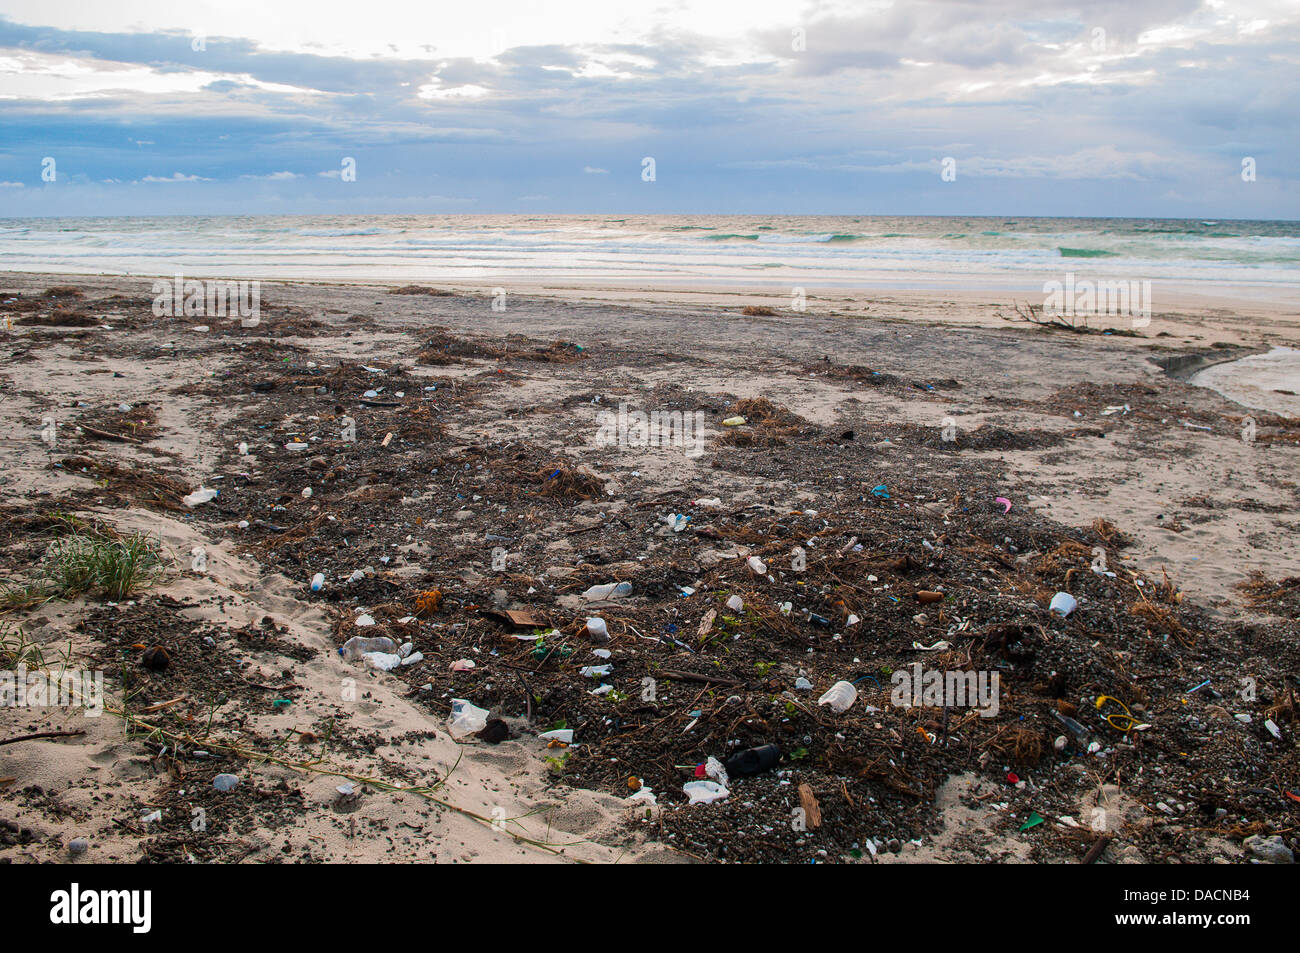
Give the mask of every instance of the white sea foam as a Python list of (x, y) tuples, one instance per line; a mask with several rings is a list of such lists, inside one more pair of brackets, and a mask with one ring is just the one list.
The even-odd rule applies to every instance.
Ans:
[(563, 281), (613, 282), (653, 279), (658, 283), (808, 287), (999, 288), (1031, 290), (1066, 271), (1096, 278), (1163, 281), (1181, 290), (1210, 293), (1235, 287), (1300, 296), (1300, 223), (1113, 219), (1044, 219), (812, 216), (719, 216), (359, 215), (0, 220), (0, 267), (13, 271), (166, 275), (176, 272), (230, 278), (293, 278), (427, 282), (481, 280), (487, 285)]

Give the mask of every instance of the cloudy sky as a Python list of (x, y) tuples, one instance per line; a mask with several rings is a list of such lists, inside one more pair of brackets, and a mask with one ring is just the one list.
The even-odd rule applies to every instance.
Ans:
[[(224, 2), (0, 0), (0, 215), (448, 212), (603, 212), (1086, 215), (1300, 219), (1300, 4), (1295, 0), (692, 0), (634, 3), (623, 0), (427, 0), (228, 0)], [(654, 181), (642, 179), (646, 156), (654, 158)], [(1255, 180), (1243, 181), (1244, 158), (1253, 159)], [(355, 160), (355, 182), (344, 171), (345, 157)], [(956, 177), (941, 175), (948, 156)]]

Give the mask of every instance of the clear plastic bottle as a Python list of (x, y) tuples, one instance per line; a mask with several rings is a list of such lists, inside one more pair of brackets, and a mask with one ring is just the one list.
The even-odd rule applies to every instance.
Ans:
[(337, 650), (344, 660), (351, 661), (359, 659), (367, 653), (375, 653), (396, 654), (398, 650), (398, 645), (393, 639), (386, 637), (371, 637), (353, 636)]

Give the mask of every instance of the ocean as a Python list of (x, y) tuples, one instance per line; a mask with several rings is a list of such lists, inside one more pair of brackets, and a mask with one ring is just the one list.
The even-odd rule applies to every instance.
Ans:
[(351, 215), (347, 216), (269, 216), (0, 219), (0, 270), (89, 274), (247, 278), (476, 284), (678, 286), (695, 285), (767, 288), (1000, 289), (1032, 291), (1068, 272), (1087, 277), (1175, 283), (1183, 292), (1293, 298), (1300, 287), (1300, 223), (1281, 221), (843, 216)]

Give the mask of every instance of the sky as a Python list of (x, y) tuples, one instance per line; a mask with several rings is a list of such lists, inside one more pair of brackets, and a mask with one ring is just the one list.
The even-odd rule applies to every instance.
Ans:
[(783, 0), (569, 0), (204, 2), (0, 0), (0, 217), (71, 215), (466, 213), (1027, 215), (1300, 219), (1300, 3), (1295, 0)]

